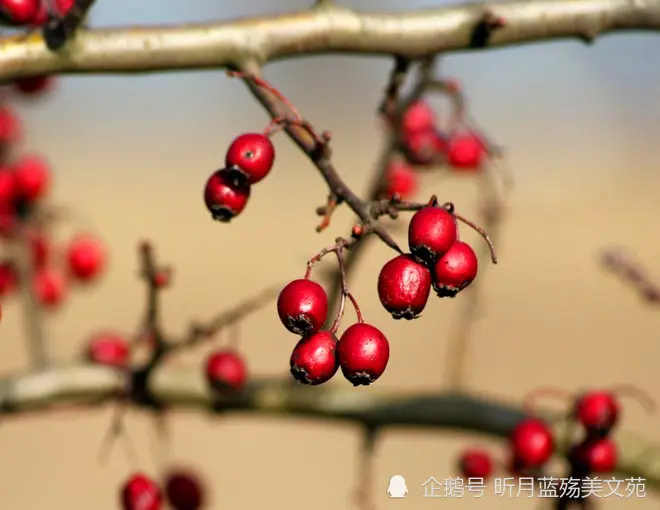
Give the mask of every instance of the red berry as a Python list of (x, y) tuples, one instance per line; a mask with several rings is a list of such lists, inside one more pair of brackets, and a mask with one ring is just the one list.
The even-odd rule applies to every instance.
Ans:
[(441, 257), (455, 244), (458, 234), (456, 220), (454, 216), (443, 208), (430, 206), (417, 211), (410, 220), (408, 231), (408, 240), (410, 251), (417, 259), (430, 266)]
[(5, 206), (12, 206), (16, 193), (16, 181), (14, 173), (8, 168), (0, 168), (0, 205)]
[(298, 279), (287, 284), (280, 293), (277, 302), (277, 309), (280, 320), (287, 330), (297, 335), (304, 336), (318, 332), (327, 319), (328, 307), (328, 300), (326, 292), (320, 284), (308, 279)]
[(235, 169), (242, 173), (249, 184), (254, 184), (265, 178), (270, 172), (273, 166), (275, 158), (275, 149), (269, 137), (260, 133), (246, 133), (235, 138), (227, 150), (225, 163), (227, 167)]
[(465, 478), (475, 478), (486, 479), (491, 475), (493, 467), (493, 463), (489, 453), (480, 449), (470, 449), (463, 452), (459, 459), (459, 466), (461, 474)]
[(417, 190), (418, 184), (418, 178), (415, 172), (410, 166), (403, 162), (398, 161), (391, 164), (388, 169), (385, 176), (385, 189), (384, 193), (387, 198), (392, 198), (396, 193), (403, 201), (414, 195)]
[(447, 152), (447, 161), (450, 166), (457, 169), (470, 170), (478, 169), (482, 163), (486, 153), (486, 149), (482, 140), (474, 133), (467, 132), (454, 135), (449, 140)]
[(48, 193), (50, 186), (50, 174), (48, 166), (45, 160), (35, 155), (28, 155), (19, 160), (14, 166), (14, 171), (16, 182), (17, 193), (20, 198), (30, 203), (42, 198)]
[(169, 271), (164, 271), (162, 270), (157, 272), (154, 276), (154, 285), (159, 288), (163, 288), (168, 286), (170, 282), (170, 275)]
[(607, 437), (601, 438), (589, 438), (574, 447), (569, 453), (568, 458), (573, 468), (586, 474), (598, 474), (609, 473), (615, 470), (618, 458), (617, 448), (613, 440)]
[(204, 489), (198, 476), (191, 471), (183, 470), (176, 470), (168, 473), (165, 479), (165, 491), (167, 499), (173, 510), (198, 510), (203, 506), (205, 498)]
[(584, 394), (576, 400), (574, 408), (574, 416), (588, 432), (602, 432), (606, 433), (614, 427), (618, 420), (619, 412), (619, 405), (616, 398), (612, 393), (604, 391), (595, 391)]
[(0, 11), (4, 17), (11, 23), (17, 25), (24, 25), (32, 21), (38, 13), (40, 0), (0, 0)]
[(32, 263), (37, 268), (43, 267), (48, 262), (50, 253), (50, 244), (48, 239), (44, 233), (40, 231), (33, 231), (35, 230), (29, 232), (28, 237), (32, 253)]
[(75, 0), (54, 0), (54, 9), (59, 16), (63, 16), (72, 8), (75, 3)]
[(373, 326), (365, 323), (356, 323), (348, 328), (341, 337), (338, 344), (338, 357), (343, 376), (355, 386), (368, 385), (376, 381), (384, 372), (388, 363), (390, 351), (389, 342), (382, 332)]
[(332, 378), (336, 373), (339, 366), (337, 356), (337, 339), (335, 335), (328, 331), (320, 331), (310, 336), (303, 338), (299, 341), (293, 350), (290, 359), (290, 370), (294, 379), (302, 384), (313, 385), (323, 384)]
[(225, 169), (221, 169), (212, 174), (207, 181), (204, 190), (204, 197), (206, 206), (215, 221), (228, 222), (234, 217), (240, 214), (244, 210), (250, 196), (250, 187), (246, 184), (240, 184), (234, 181), (231, 170)]
[(157, 484), (151, 479), (142, 473), (138, 473), (129, 478), (123, 486), (121, 494), (121, 504), (123, 510), (160, 510), (162, 503), (162, 494)]
[(69, 271), (74, 278), (81, 282), (89, 282), (99, 275), (105, 266), (106, 258), (105, 252), (101, 244), (96, 238), (85, 235), (79, 235), (70, 244), (67, 250), (67, 259)]
[(468, 244), (458, 241), (451, 246), (451, 247), (435, 264), (433, 268), (433, 286), (439, 297), (454, 297), (461, 291), (471, 284), (477, 276), (478, 268), (478, 260), (474, 251)]
[(404, 152), (407, 159), (411, 164), (421, 166), (430, 165), (439, 160), (439, 156), (444, 154), (447, 149), (447, 142), (443, 136), (434, 129), (423, 130), (425, 131), (414, 132), (404, 137)]
[(13, 265), (9, 262), (2, 262), (0, 265), (0, 298), (8, 295), (16, 288), (17, 280), (17, 276)]
[(22, 78), (15, 81), (13, 85), (18, 92), (25, 95), (35, 95), (47, 91), (52, 85), (54, 83), (52, 77), (45, 75), (37, 76)]
[(66, 281), (63, 275), (58, 271), (53, 268), (42, 268), (35, 273), (34, 282), (36, 296), (40, 304), (46, 308), (50, 309), (54, 309), (58, 307), (66, 296), (67, 292)]
[(219, 393), (235, 392), (242, 390), (245, 385), (247, 378), (247, 368), (243, 357), (237, 352), (230, 350), (220, 350), (212, 353), (207, 359), (205, 372), (207, 381), (211, 389)]
[(0, 107), (0, 143), (5, 144), (15, 143), (20, 139), (22, 127), (20, 122), (14, 111), (7, 106), (4, 105)]
[(421, 99), (411, 104), (403, 115), (401, 128), (404, 134), (408, 134), (433, 129), (436, 123), (436, 117), (430, 105)]
[(429, 270), (417, 262), (409, 255), (399, 255), (386, 263), (381, 270), (378, 280), (378, 293), (381, 303), (394, 319), (405, 319), (410, 320), (415, 318), (421, 314), (427, 303), (431, 287), (431, 275)]
[(123, 335), (113, 332), (103, 332), (95, 335), (89, 340), (87, 355), (88, 359), (93, 363), (109, 366), (121, 367), (126, 365), (129, 360), (130, 350), (127, 342)]
[(525, 419), (517, 425), (510, 436), (510, 440), (513, 456), (516, 465), (523, 469), (532, 469), (540, 467), (550, 459), (554, 452), (554, 441), (552, 433), (546, 424), (537, 419)]

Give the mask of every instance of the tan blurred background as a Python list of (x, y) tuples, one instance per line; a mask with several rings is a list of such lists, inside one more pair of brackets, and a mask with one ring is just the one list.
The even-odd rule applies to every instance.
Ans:
[[(507, 149), (517, 185), (499, 248), (501, 263), (483, 274), (488, 310), (475, 329), (468, 382), (473, 391), (517, 400), (535, 386), (551, 384), (571, 389), (633, 383), (660, 395), (658, 312), (643, 305), (631, 291), (596, 268), (596, 250), (612, 243), (626, 246), (660, 278), (657, 206), (660, 111), (659, 68), (648, 65), (657, 50), (654, 36), (607, 37), (591, 48), (566, 42), (447, 57), (442, 70), (464, 82), (475, 119)], [(226, 79), (221, 71), (141, 77), (65, 77), (50, 99), (20, 106), (28, 131), (28, 148), (48, 155), (57, 175), (52, 201), (74, 206), (80, 217), (58, 231), (63, 241), (78, 229), (91, 229), (103, 236), (111, 252), (110, 273), (95, 289), (73, 295), (63, 310), (48, 321), (48, 344), (61, 362), (76, 356), (86, 336), (101, 327), (133, 332), (144, 307), (144, 291), (136, 277), (136, 242), (145, 237), (153, 240), (163, 261), (175, 263), (175, 285), (165, 298), (165, 323), (172, 333), (182, 332), (191, 319), (205, 319), (268, 286), (301, 276), (306, 259), (346, 230), (352, 215), (341, 209), (327, 233), (316, 235), (314, 208), (322, 204), (326, 191), (314, 169), (285, 138), (277, 138), (278, 162), (270, 178), (258, 185), (244, 215), (229, 226), (212, 223), (200, 197), (206, 176), (221, 164), (227, 145), (237, 133), (262, 128), (267, 118), (239, 83)], [(289, 419), (267, 419), (247, 416), (212, 419), (200, 414), (180, 413), (172, 418), (171, 462), (198, 467), (213, 487), (210, 508), (307, 507), (323, 510), (352, 507), (351, 492), (356, 479), (358, 431), (351, 427)], [(117, 508), (117, 487), (133, 467), (117, 447), (107, 465), (97, 463), (99, 446), (112, 414), (108, 410), (6, 420), (0, 427), (0, 508), (18, 510)], [(336, 166), (357, 192), (364, 190), (382, 140), (373, 113), (390, 67), (387, 60), (324, 56), (268, 66), (266, 73), (314, 124), (333, 131)], [(373, 493), (378, 507), (537, 508), (540, 503), (506, 498), (422, 499), (422, 481), (453, 476), (453, 462), (461, 447), (486, 444), (498, 455), (499, 445), (480, 438), (440, 431), (391, 430), (378, 445)], [(392, 255), (385, 246), (374, 244), (352, 284), (367, 319), (380, 326), (392, 341), (392, 359), (378, 386), (431, 390), (441, 387), (448, 332), (460, 303), (432, 300), (423, 318), (412, 323), (390, 321), (376, 298), (375, 285), (380, 265)], [(260, 0), (233, 2), (141, 0), (139, 10), (128, 0), (99, 1), (93, 17), (96, 25), (185, 22), (265, 13)], [(243, 345), (254, 375), (285, 375), (294, 338), (282, 329), (271, 305), (242, 327)], [(1, 369), (11, 374), (27, 364), (18, 306), (8, 303), (0, 332)], [(425, 175), (423, 199), (432, 192), (455, 203), (465, 215), (475, 215), (477, 194), (474, 181)], [(140, 468), (154, 474), (156, 465), (150, 441), (153, 425), (144, 415), (130, 414), (129, 433), (140, 449)], [(658, 441), (660, 417), (648, 417), (632, 402), (624, 408), (624, 426)], [(406, 500), (389, 500), (384, 494), (391, 474), (405, 475), (411, 492)], [(655, 508), (657, 496), (639, 500), (610, 498), (602, 501), (602, 508)], [(365, 10), (403, 8), (393, 1), (362, 0), (348, 5)], [(305, 7), (306, 1), (279, 2), (280, 12)], [(406, 1), (408, 8), (437, 3)], [(201, 352), (181, 362), (194, 366)]]

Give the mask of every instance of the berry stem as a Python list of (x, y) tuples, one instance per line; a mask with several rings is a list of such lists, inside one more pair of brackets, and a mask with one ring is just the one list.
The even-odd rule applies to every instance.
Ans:
[[(244, 80), (250, 80), (256, 85), (268, 91), (278, 98), (289, 110), (296, 120), (302, 121), (302, 117), (296, 108), (289, 99), (285, 96), (276, 88), (264, 79), (260, 77), (240, 72), (236, 70), (227, 70), (227, 74), (229, 77), (240, 78)], [(274, 122), (277, 119), (273, 119)]]
[(527, 393), (523, 400), (522, 407), (525, 412), (532, 415), (536, 413), (536, 403), (539, 398), (548, 397), (559, 399), (565, 402), (570, 401), (573, 397), (572, 393), (564, 389), (555, 387), (539, 387)]
[(115, 440), (120, 439), (127, 459), (133, 469), (138, 469), (140, 464), (139, 457), (132, 441), (128, 434), (124, 425), (124, 417), (128, 409), (129, 402), (124, 395), (116, 405), (113, 414), (110, 425), (104, 436), (99, 450), (98, 459), (101, 464), (106, 463), (112, 450)]
[(359, 323), (363, 323), (364, 322), (362, 314), (359, 306), (356, 300), (352, 294), (347, 292), (346, 296), (350, 301), (354, 307), (357, 318), (357, 322)]
[(490, 252), (491, 260), (493, 264), (497, 264), (497, 257), (493, 243), (488, 233), (482, 228), (475, 223), (460, 215), (455, 212), (455, 208), (453, 203), (447, 201), (442, 207), (452, 214), (455, 218), (468, 226), (477, 232), (484, 240), (487, 244)]
[(631, 397), (639, 403), (648, 414), (652, 414), (655, 413), (657, 405), (654, 399), (644, 390), (633, 385), (620, 385), (611, 389), (610, 391), (618, 396)]

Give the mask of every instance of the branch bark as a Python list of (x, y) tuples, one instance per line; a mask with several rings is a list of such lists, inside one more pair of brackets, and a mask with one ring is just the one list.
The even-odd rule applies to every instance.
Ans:
[[(519, 406), (496, 399), (479, 398), (465, 394), (444, 392), (425, 393), (383, 389), (377, 386), (366, 391), (358, 391), (347, 385), (331, 385), (312, 387), (294, 384), (290, 379), (255, 379), (243, 393), (219, 402), (207, 389), (202, 371), (188, 371), (164, 369), (155, 372), (150, 389), (154, 396), (166, 406), (220, 412), (238, 412), (289, 416), (353, 422), (370, 428), (401, 427), (456, 429), (505, 438), (517, 423), (526, 416)], [(102, 366), (78, 365), (53, 368), (40, 373), (23, 375), (0, 380), (0, 413), (4, 415), (54, 409), (64, 404), (100, 402), (114, 398), (125, 390), (129, 380), (126, 373)], [(655, 445), (631, 433), (621, 432), (617, 437), (620, 453), (618, 473), (623, 476), (645, 478), (647, 488), (660, 489), (660, 445)], [(564, 427), (558, 421), (555, 428), (560, 445)]]
[[(564, 38), (577, 38), (591, 43), (596, 36), (608, 32), (634, 30), (660, 30), (660, 0), (580, 0), (564, 1), (548, 0), (518, 1), (500, 3), (459, 5), (397, 13), (357, 13), (343, 7), (330, 5), (290, 14), (239, 19), (225, 22), (193, 25), (80, 30), (69, 44), (56, 53), (48, 49), (41, 34), (11, 36), (0, 39), (0, 81), (38, 74), (69, 73), (127, 73), (231, 67), (250, 61), (260, 64), (306, 54), (355, 53), (375, 55), (397, 55), (413, 59), (436, 53), (473, 49), (477, 47), (496, 47)], [(506, 23), (485, 40), (476, 41), (475, 31), (482, 26), (485, 17), (495, 15)]]

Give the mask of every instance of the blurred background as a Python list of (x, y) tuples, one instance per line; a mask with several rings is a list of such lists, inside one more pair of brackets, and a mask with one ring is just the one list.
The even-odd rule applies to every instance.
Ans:
[[(464, 83), (472, 116), (506, 151), (517, 182), (498, 247), (501, 264), (484, 272), (485, 316), (474, 328), (468, 378), (472, 392), (517, 401), (536, 386), (553, 385), (569, 389), (606, 387), (621, 383), (637, 384), (655, 396), (660, 395), (658, 312), (644, 305), (632, 291), (599, 269), (594, 256), (602, 246), (626, 246), (660, 278), (657, 206), (660, 111), (660, 67), (650, 64), (658, 50), (656, 35), (605, 36), (591, 48), (573, 41), (446, 56), (440, 69)], [(226, 147), (237, 133), (261, 129), (268, 119), (241, 84), (218, 71), (127, 77), (61, 77), (55, 91), (42, 101), (15, 101), (26, 126), (26, 149), (48, 156), (56, 177), (51, 201), (76, 208), (77, 216), (55, 232), (63, 240), (82, 229), (101, 235), (111, 252), (109, 272), (98, 286), (76, 294), (47, 322), (48, 342), (59, 362), (77, 357), (88, 334), (107, 328), (133, 333), (144, 311), (144, 289), (137, 277), (137, 241), (152, 239), (161, 261), (175, 265), (174, 285), (164, 296), (164, 321), (171, 334), (182, 333), (192, 319), (203, 320), (270, 285), (282, 284), (303, 274), (306, 260), (338, 235), (344, 235), (352, 220), (350, 210), (340, 209), (327, 232), (316, 235), (314, 209), (323, 203), (327, 191), (315, 170), (284, 136), (275, 138), (279, 157), (271, 176), (256, 187), (245, 213), (228, 226), (212, 222), (200, 196), (207, 176), (222, 164)], [(317, 510), (352, 507), (360, 433), (354, 427), (295, 419), (268, 419), (252, 415), (215, 418), (189, 412), (172, 414), (171, 464), (197, 467), (212, 487), (210, 508), (313, 506)], [(0, 425), (0, 507), (15, 510), (117, 508), (118, 485), (136, 467), (154, 475), (157, 467), (152, 448), (153, 426), (148, 416), (132, 412), (127, 419), (128, 432), (140, 451), (140, 466), (131, 465), (118, 445), (106, 465), (98, 462), (98, 450), (111, 418), (111, 408), (85, 412), (5, 419)], [(264, 72), (318, 128), (332, 130), (336, 166), (356, 192), (364, 192), (383, 140), (374, 114), (391, 65), (385, 58), (315, 57), (273, 64)], [(497, 456), (503, 446), (484, 437), (407, 429), (387, 431), (378, 444), (373, 490), (378, 508), (460, 507), (533, 508), (542, 502), (496, 497), (443, 500), (422, 498), (421, 482), (455, 476), (455, 457), (466, 446), (485, 445)], [(373, 244), (351, 284), (367, 320), (377, 324), (391, 340), (392, 358), (378, 386), (440, 391), (446, 359), (446, 341), (461, 301), (431, 300), (424, 317), (411, 323), (391, 321), (377, 300), (376, 281), (381, 265), (393, 255), (383, 244)], [(232, 2), (149, 0), (99, 0), (91, 19), (95, 26), (197, 22), (290, 11), (308, 7), (308, 0), (277, 2), (277, 9), (260, 0)], [(289, 355), (296, 339), (280, 326), (273, 304), (242, 325), (242, 345), (254, 375), (287, 375)], [(454, 202), (464, 215), (476, 216), (478, 195), (475, 179), (424, 173), (422, 200), (432, 193)], [(8, 301), (0, 331), (0, 365), (7, 374), (25, 369), (27, 360), (18, 305)], [(623, 427), (660, 441), (660, 417), (647, 417), (634, 402), (624, 408)], [(438, 5), (438, 1), (361, 1), (342, 2), (360, 10), (401, 10)], [(660, 500), (650, 494), (646, 499), (603, 499), (601, 508), (653, 508)], [(389, 500), (384, 493), (392, 474), (405, 475), (411, 494), (404, 500)], [(178, 363), (194, 367), (208, 348), (184, 356)], [(330, 384), (349, 384), (339, 377)], [(405, 229), (393, 229), (401, 240)]]

